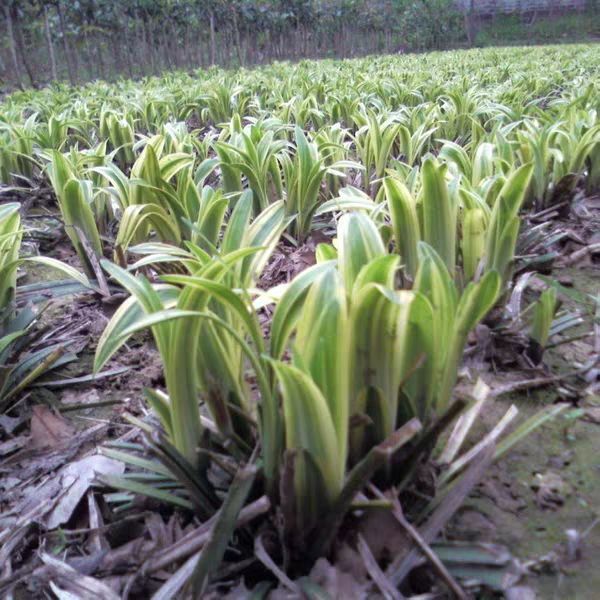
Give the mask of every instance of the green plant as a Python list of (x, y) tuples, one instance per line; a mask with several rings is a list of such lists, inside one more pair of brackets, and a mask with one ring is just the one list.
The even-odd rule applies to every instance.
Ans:
[(503, 281), (497, 271), (489, 270), (477, 283), (473, 282), (469, 283), (460, 294), (445, 265), (433, 248), (422, 242), (419, 247), (420, 263), (413, 288), (428, 298), (435, 309), (432, 314), (431, 325), (434, 338), (433, 349), (424, 374), (414, 375), (412, 384), (418, 386), (415, 397), (417, 405), (433, 406), (438, 412), (444, 410), (448, 403), (457, 375), (459, 364), (469, 333), (497, 302)]
[(95, 270), (92, 260), (98, 260), (102, 255), (103, 251), (98, 229), (91, 206), (93, 202), (93, 190), (91, 181), (79, 178), (74, 165), (66, 156), (57, 151), (51, 151), (49, 155), (50, 161), (47, 167), (47, 173), (55, 192), (64, 222), (65, 231), (72, 243), (78, 255), (85, 272), (89, 277), (95, 277)]
[[(190, 253), (173, 252), (165, 255), (169, 261), (181, 260), (191, 274), (164, 278), (170, 284), (188, 284), (181, 293), (172, 285), (155, 289), (145, 280), (139, 280), (107, 262), (104, 267), (135, 297), (117, 311), (99, 342), (95, 367), (97, 371), (128, 338), (127, 330), (135, 324), (139, 327), (151, 325), (164, 364), (169, 402), (156, 405), (166, 430), (177, 450), (191, 463), (198, 462), (197, 449), (201, 439), (201, 428), (198, 409), (198, 391), (209, 407), (218, 427), (224, 435), (244, 435), (248, 423), (238, 417), (236, 411), (249, 412), (249, 393), (244, 377), (245, 348), (239, 344), (241, 330), (251, 322), (245, 312), (244, 301), (231, 290), (237, 288), (248, 289), (264, 266), (286, 224), (282, 203), (273, 204), (250, 224), (252, 207), (252, 194), (246, 193), (239, 200), (227, 226), (219, 250), (213, 249), (212, 256), (200, 247), (189, 244)], [(155, 264), (163, 258), (151, 247), (151, 254), (144, 259), (144, 264)], [(254, 344), (259, 344), (258, 324), (251, 325)], [(206, 314), (205, 320), (195, 317), (200, 313)], [(195, 341), (200, 338), (204, 341), (200, 347)], [(213, 293), (218, 298), (211, 303)], [(162, 256), (169, 248), (163, 247)]]
[(310, 231), (313, 217), (319, 206), (320, 201), (321, 185), (327, 174), (345, 177), (339, 169), (361, 168), (356, 163), (349, 161), (340, 161), (328, 166), (323, 156), (319, 154), (318, 146), (314, 142), (309, 142), (301, 128), (295, 127), (295, 155), (291, 159), (286, 153), (279, 157), (284, 177), (285, 203), (287, 215), (295, 217), (291, 227), (291, 232), (295, 239), (301, 242), (305, 240)]
[(232, 141), (228, 143), (222, 142), (216, 144), (215, 148), (220, 159), (220, 165), (224, 176), (225, 188), (227, 192), (238, 192), (242, 190), (240, 175), (245, 176), (253, 193), (255, 203), (254, 210), (255, 215), (266, 209), (271, 202), (281, 199), (283, 192), (277, 155), (286, 148), (288, 144), (285, 140), (277, 140), (273, 131), (263, 132), (260, 127), (255, 125), (240, 133), (232, 136)]
[(450, 193), (445, 179), (446, 169), (445, 165), (437, 163), (431, 158), (427, 158), (423, 163), (422, 170), (421, 207), (423, 240), (436, 250), (444, 262), (450, 273), (454, 277), (457, 250), (456, 237), (456, 228), (458, 209), (456, 198)]
[[(268, 351), (255, 314), (235, 267), (258, 251), (251, 247), (224, 254), (216, 261), (206, 261), (198, 251), (193, 252), (202, 265), (190, 274), (162, 277), (167, 285), (152, 286), (105, 262), (105, 268), (134, 295), (116, 313), (98, 345), (96, 369), (100, 368), (135, 330), (151, 327), (164, 363), (168, 397), (154, 391), (148, 396), (176, 450), (189, 462), (207, 471), (206, 455), (197, 453), (205, 445), (198, 405), (198, 392), (208, 407), (218, 436), (230, 441), (232, 452), (248, 453), (259, 435), (267, 490), (276, 494), (281, 468), (292, 468), (296, 498), (312, 499), (295, 506), (292, 521), (285, 523), (289, 534), (306, 550), (313, 542), (320, 553), (330, 538), (321, 532), (330, 516), (349, 509), (348, 498), (391, 459), (389, 452), (408, 442), (426, 422), (447, 409), (466, 336), (495, 302), (501, 281), (495, 271), (467, 287), (460, 298), (443, 262), (433, 249), (423, 243), (414, 292), (394, 289), (399, 258), (388, 254), (374, 221), (362, 213), (349, 213), (340, 219), (337, 248), (320, 253), (332, 257), (300, 274), (283, 293), (274, 314)], [(254, 412), (243, 374), (247, 360), (256, 378), (260, 395), (257, 411), (257, 428), (252, 427)], [(291, 349), (291, 364), (281, 359)], [(353, 418), (364, 422), (350, 430)], [(189, 269), (194, 260), (190, 255), (185, 262)], [(242, 198), (235, 209), (242, 210)]]
[(364, 190), (369, 193), (371, 186), (371, 177), (378, 179), (382, 178), (393, 154), (394, 146), (401, 131), (402, 125), (398, 120), (398, 116), (394, 115), (388, 116), (371, 112), (364, 117), (366, 123), (355, 133), (354, 142), (360, 159), (365, 168)]
[(16, 269), (12, 266), (17, 262), (21, 241), (20, 218), (19, 210), (21, 206), (17, 203), (9, 203), (0, 206), (0, 311), (5, 311), (14, 300), (16, 288)]
[[(489, 178), (490, 183), (483, 197), (471, 188), (469, 184), (449, 183), (446, 178), (447, 166), (427, 157), (416, 181), (420, 185), (416, 196), (395, 176), (384, 178), (380, 197), (386, 199), (396, 248), (404, 264), (405, 273), (413, 280), (419, 267), (418, 242), (423, 241), (436, 250), (454, 280), (464, 282), (477, 281), (479, 275), (493, 270), (500, 274), (504, 287), (508, 286), (521, 221), (519, 215), (528, 187), (532, 171), (531, 165), (524, 165), (506, 177), (495, 175)], [(459, 255), (462, 274), (456, 267)]]
[[(442, 469), (427, 513), (458, 483), (457, 475), (487, 464), (544, 419), (564, 409), (559, 405), (531, 419), (493, 450), (497, 428), (459, 457), (457, 453), (481, 405), (481, 391), (452, 434), (450, 449), (439, 454), (436, 439), (465, 403), (453, 397), (464, 349), (473, 331), (494, 306), (491, 341), (524, 343), (520, 298), (530, 272), (513, 282), (512, 271), (550, 262), (565, 231), (550, 232), (551, 222), (523, 228), (524, 212), (534, 204), (545, 211), (531, 223), (568, 207), (580, 189), (594, 190), (599, 180), (596, 46), (568, 46), (376, 57), (346, 61), (306, 61), (225, 72), (216, 68), (109, 84), (100, 80), (81, 88), (58, 86), (5, 96), (0, 104), (0, 175), (3, 195), (30, 195), (42, 212), (55, 208), (44, 204), (45, 174), (53, 186), (66, 229), (88, 274), (105, 283), (99, 265), (105, 248), (112, 247), (115, 264), (103, 260), (105, 272), (130, 295), (115, 312), (98, 345), (94, 369), (99, 370), (137, 331), (150, 330), (163, 365), (166, 387), (145, 392), (157, 420), (128, 417), (144, 435), (143, 443), (114, 445), (104, 452), (128, 465), (125, 476), (104, 481), (127, 492), (110, 499), (126, 503), (133, 494), (145, 494), (212, 521), (210, 539), (198, 559), (197, 590), (202, 590), (224, 554), (242, 504), (257, 498), (274, 507), (261, 531), (276, 523), (286, 572), (292, 577), (330, 549), (344, 515), (385, 505), (368, 483), (407, 490), (420, 466), (433, 455)], [(73, 358), (64, 342), (37, 344), (36, 309), (25, 306), (28, 290), (15, 294), (17, 268), (26, 261), (18, 255), (22, 228), (15, 205), (0, 206), (0, 224), (0, 402), (4, 408), (43, 371)], [(536, 363), (544, 349), (568, 340), (560, 334), (582, 321), (574, 313), (558, 312), (556, 296), (548, 289), (531, 308), (526, 355)], [(420, 14), (415, 44), (442, 44), (454, 37), (431, 11), (449, 3), (403, 3), (399, 19)], [(224, 23), (217, 17), (216, 37), (223, 37)], [(182, 583), (188, 565), (170, 581)], [(511, 406), (499, 429), (517, 413)], [(244, 532), (236, 549), (248, 551)], [(376, 18), (389, 21), (389, 6)], [(395, 584), (403, 570), (390, 569)], [(287, 16), (279, 32), (290, 31)], [(237, 61), (247, 59), (240, 44)], [(306, 32), (303, 20), (293, 27)]]
[(144, 241), (153, 233), (157, 234), (161, 241), (179, 244), (182, 239), (193, 239), (193, 232), (199, 221), (206, 216), (206, 209), (208, 190), (201, 192), (199, 188), (206, 177), (215, 166), (213, 162), (203, 163), (196, 172), (197, 183), (194, 179), (193, 171), (194, 155), (183, 152), (161, 155), (166, 142), (165, 136), (156, 136), (149, 140), (132, 167), (129, 178), (116, 165), (111, 164), (93, 169), (111, 184), (106, 189), (119, 204), (123, 214), (120, 222), (115, 245), (115, 252), (118, 257), (124, 257), (130, 244)]
[(100, 111), (99, 120), (99, 133), (102, 139), (109, 141), (113, 149), (116, 153), (116, 157), (122, 167), (133, 163), (135, 159), (133, 148), (135, 142), (134, 131), (134, 124), (131, 115), (120, 115), (114, 111), (103, 105)]
[[(85, 288), (91, 287), (87, 279), (73, 268), (49, 257), (38, 257), (20, 258), (20, 252), (22, 236), (20, 212), (21, 207), (19, 203), (0, 204), (0, 410), (4, 408), (9, 401), (33, 382), (47, 372), (75, 358), (68, 351), (68, 343), (58, 343), (37, 347), (34, 343), (34, 326), (40, 315), (40, 309), (32, 306), (16, 308), (17, 268), (26, 263), (37, 262), (58, 270), (77, 281)], [(52, 296), (53, 282), (46, 286), (45, 295)]]
[(532, 346), (529, 350), (529, 354), (536, 363), (540, 362), (549, 337), (558, 306), (556, 288), (550, 287), (543, 291), (539, 298), (534, 305), (529, 336)]
[(416, 202), (407, 187), (401, 182), (392, 178), (385, 178), (383, 182), (383, 188), (386, 197), (391, 218), (394, 238), (397, 246), (396, 250), (400, 255), (407, 273), (412, 279), (415, 275), (418, 267), (418, 254), (417, 245), (421, 239), (420, 226), (417, 213)]
[(485, 254), (485, 270), (494, 269), (499, 273), (505, 286), (509, 278), (520, 226), (519, 211), (523, 203), (534, 169), (533, 165), (523, 165), (508, 178), (500, 190), (492, 210), (488, 227), (489, 231), (486, 241)]

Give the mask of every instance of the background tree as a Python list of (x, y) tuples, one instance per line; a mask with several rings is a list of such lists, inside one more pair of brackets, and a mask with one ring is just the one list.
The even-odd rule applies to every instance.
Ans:
[[(467, 46), (476, 44), (477, 4), (471, 0), (121, 0), (3, 0), (0, 12), (0, 65), (2, 77), (13, 86), (20, 87), (59, 80), (75, 83), (97, 78), (138, 77), (155, 74), (167, 69), (190, 69), (212, 65), (239, 66), (289, 59), (357, 56), (373, 53)], [(570, 0), (572, 6), (589, 9), (590, 23), (594, 22), (593, 10), (599, 0)], [(505, 0), (499, 0), (495, 5), (500, 7)], [(557, 6), (564, 0), (552, 0)]]

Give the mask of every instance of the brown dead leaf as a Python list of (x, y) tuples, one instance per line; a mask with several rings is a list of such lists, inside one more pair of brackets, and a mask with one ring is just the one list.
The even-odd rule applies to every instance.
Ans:
[(175, 542), (172, 533), (166, 525), (160, 515), (156, 513), (151, 513), (145, 520), (146, 527), (151, 539), (156, 543), (158, 547), (165, 547), (169, 546)]
[(285, 283), (290, 281), (297, 275), (309, 267), (314, 265), (316, 261), (315, 250), (318, 243), (331, 241), (328, 237), (316, 231), (302, 246), (295, 248), (281, 242), (273, 253), (269, 262), (263, 271), (258, 286), (267, 289), (281, 283)]
[(482, 482), (479, 489), (479, 493), (493, 502), (502, 510), (517, 514), (522, 510), (527, 507), (527, 502), (520, 496), (510, 480), (507, 480), (493, 476)]
[(495, 524), (489, 517), (478, 510), (474, 509), (464, 508), (463, 510), (459, 510), (448, 529), (451, 534), (458, 537), (462, 540), (469, 541), (483, 541), (488, 542), (493, 540), (497, 529)]
[(519, 586), (514, 586), (506, 590), (505, 595), (506, 600), (536, 600), (537, 596), (534, 589), (528, 586), (518, 585)]
[(387, 509), (369, 511), (361, 522), (359, 527), (361, 535), (363, 536), (373, 555), (378, 562), (388, 561), (402, 554), (406, 554), (411, 547), (412, 543), (399, 523)]
[(0, 429), (4, 430), (6, 433), (10, 434), (17, 429), (18, 426), (22, 424), (23, 420), (22, 418), (17, 418), (11, 417), (7, 415), (0, 415)]
[(70, 463), (59, 472), (58, 477), (60, 481), (61, 494), (56, 504), (47, 519), (46, 524), (47, 529), (51, 530), (69, 521), (78, 504), (87, 492), (97, 475), (109, 475), (118, 476), (123, 474), (125, 466), (122, 462), (100, 455), (92, 455), (75, 462)]
[(120, 596), (104, 583), (97, 579), (80, 573), (66, 563), (63, 562), (48, 554), (41, 554), (41, 559), (47, 567), (47, 574), (51, 580), (49, 583), (50, 587), (56, 596), (60, 598), (73, 598), (105, 600), (118, 600)]
[(310, 580), (314, 582), (326, 591), (333, 600), (341, 600), (349, 598), (364, 598), (369, 585), (367, 581), (357, 579), (354, 573), (351, 573), (340, 570), (337, 566), (332, 564), (324, 558), (320, 558), (315, 564), (309, 576)]
[(100, 401), (100, 397), (98, 391), (95, 389), (87, 391), (73, 390), (68, 390), (64, 392), (61, 398), (61, 403), (65, 405), (86, 404), (98, 402)]
[(592, 423), (600, 425), (600, 406), (593, 406), (585, 408), (585, 414), (584, 419)]
[(4, 456), (12, 453), (24, 447), (29, 441), (29, 437), (24, 435), (12, 438), (4, 442), (0, 443), (0, 456)]
[(552, 471), (548, 471), (544, 473), (537, 473), (531, 486), (536, 493), (536, 502), (541, 509), (556, 509), (564, 504), (566, 498), (570, 493), (569, 485), (562, 479), (560, 475)]
[(54, 413), (47, 407), (42, 405), (33, 406), (33, 415), (31, 421), (31, 446), (37, 449), (48, 448), (56, 448), (65, 445), (73, 435), (75, 431), (72, 425), (65, 419), (61, 416)]

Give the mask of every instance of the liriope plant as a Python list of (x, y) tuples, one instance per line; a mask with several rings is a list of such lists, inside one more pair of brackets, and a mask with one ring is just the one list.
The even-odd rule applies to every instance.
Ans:
[[(521, 221), (519, 214), (526, 196), (533, 169), (532, 165), (525, 165), (517, 169), (506, 178), (500, 175), (489, 177), (484, 197), (468, 187), (449, 183), (446, 176), (446, 166), (428, 157), (424, 162), (420, 174), (420, 186), (416, 196), (395, 176), (384, 179), (381, 193), (386, 200), (391, 222), (396, 251), (401, 257), (408, 278), (414, 279), (419, 265), (418, 243), (422, 240), (435, 249), (453, 278), (466, 283), (491, 270), (497, 271), (500, 275), (504, 286), (508, 285)], [(458, 274), (457, 263), (463, 272)]]
[(593, 193), (599, 189), (600, 189), (600, 144), (596, 144), (594, 148), (590, 152), (588, 159), (588, 176), (586, 186), (586, 191)]
[(415, 197), (403, 183), (394, 177), (385, 178), (381, 192), (387, 201), (397, 252), (401, 254), (409, 276), (414, 278), (418, 264), (417, 244), (421, 239), (435, 249), (444, 262), (450, 273), (454, 276), (457, 256), (458, 236), (457, 227), (459, 211), (458, 196), (449, 189), (446, 174), (447, 165), (431, 157), (424, 160), (420, 173), (420, 189)]
[(112, 163), (114, 153), (107, 152), (107, 142), (106, 140), (94, 146), (81, 150), (74, 148), (70, 149), (71, 163), (77, 165), (76, 170), (80, 179), (88, 179), (92, 182), (94, 199), (91, 206), (100, 235), (108, 235), (110, 227), (115, 219), (115, 207), (110, 194), (104, 187), (105, 181), (101, 175), (95, 169)]
[(219, 165), (223, 174), (224, 187), (226, 192), (238, 192), (242, 190), (241, 176), (245, 177), (252, 192), (255, 202), (254, 211), (256, 215), (267, 208), (270, 203), (281, 199), (283, 194), (281, 174), (277, 156), (282, 151), (289, 145), (285, 139), (276, 139), (274, 131), (263, 131), (261, 127), (254, 125), (246, 128), (239, 133), (232, 135), (230, 142), (219, 142), (214, 145), (220, 161)]
[(209, 122), (215, 125), (229, 122), (234, 115), (241, 115), (248, 114), (247, 108), (248, 108), (250, 97), (247, 90), (229, 80), (223, 80), (222, 82), (211, 86), (209, 91), (201, 95), (197, 100), (198, 104), (197, 111), (200, 117), (201, 122)]
[(460, 143), (465, 143), (469, 138), (472, 132), (473, 126), (473, 121), (480, 110), (480, 106), (484, 97), (476, 88), (469, 88), (467, 82), (463, 79), (454, 89), (450, 88), (441, 95), (439, 100), (440, 108), (439, 120), (441, 124), (440, 128), (442, 137), (446, 139), (456, 140)]
[(527, 190), (535, 167), (529, 163), (518, 168), (506, 181), (500, 190), (493, 206), (486, 238), (485, 254), (483, 260), (486, 270), (495, 269), (500, 275), (504, 284), (508, 283), (513, 264), (515, 249), (520, 226), (519, 212), (525, 199)]
[[(212, 260), (197, 248), (181, 260), (191, 274), (165, 276), (163, 284), (152, 285), (111, 264), (104, 266), (132, 295), (114, 315), (98, 346), (95, 368), (100, 368), (135, 330), (151, 327), (164, 365), (167, 395), (155, 391), (147, 395), (172, 443), (188, 463), (206, 473), (205, 428), (199, 406), (200, 398), (207, 404), (216, 435), (244, 456), (250, 452), (256, 438), (260, 440), (266, 488), (276, 498), (281, 469), (292, 469), (295, 497), (305, 499), (296, 505), (286, 526), (304, 550), (324, 551), (332, 529), (331, 514), (349, 509), (349, 500), (385, 462), (384, 446), (394, 449), (415, 437), (422, 425), (447, 409), (466, 336), (496, 301), (500, 283), (494, 271), (459, 295), (443, 262), (431, 247), (420, 243), (421, 260), (413, 292), (395, 288), (399, 257), (388, 254), (375, 222), (364, 214), (350, 213), (341, 218), (337, 247), (320, 247), (320, 262), (292, 281), (276, 305), (269, 343), (264, 338), (246, 286), (249, 279), (235, 271), (242, 262), (263, 253), (258, 263), (264, 264), (264, 252), (253, 246), (230, 251)], [(248, 364), (258, 383), (259, 399), (255, 409), (244, 376)], [(251, 199), (247, 196), (239, 201), (236, 212), (246, 203), (245, 214), (251, 215)], [(282, 359), (291, 349), (291, 362)], [(237, 232), (243, 231), (241, 222), (234, 226)]]
[(534, 304), (529, 335), (531, 343), (528, 354), (536, 363), (540, 362), (550, 335), (551, 329), (558, 307), (556, 288), (550, 287), (543, 291), (539, 298)]
[(435, 309), (432, 314), (432, 322), (434, 341), (434, 349), (429, 360), (429, 365), (425, 364), (425, 375), (420, 377), (417, 372), (407, 384), (407, 391), (412, 384), (417, 387), (413, 401), (418, 407), (423, 396), (427, 399), (425, 406), (434, 406), (437, 411), (443, 410), (449, 401), (456, 379), (459, 365), (469, 332), (479, 323), (498, 300), (502, 283), (501, 277), (496, 270), (489, 270), (476, 282), (471, 282), (460, 292), (443, 261), (433, 248), (422, 242), (419, 245), (420, 262), (413, 289), (420, 292), (427, 297)]
[(117, 235), (116, 248), (117, 255), (124, 256), (130, 243), (138, 243), (145, 240), (152, 232), (157, 234), (162, 241), (179, 244), (182, 239), (191, 239), (192, 229), (198, 218), (201, 202), (201, 196), (193, 176), (194, 156), (184, 152), (162, 155), (165, 140), (163, 136), (156, 136), (146, 141), (146, 145), (134, 164), (129, 177), (114, 163), (92, 169), (105, 179), (109, 185), (102, 188), (112, 195), (122, 214)]
[(401, 130), (402, 126), (397, 115), (387, 116), (371, 112), (365, 117), (366, 123), (358, 129), (354, 137), (354, 142), (357, 154), (365, 170), (363, 187), (366, 192), (371, 191), (372, 180), (381, 178), (385, 175), (385, 171), (392, 158), (396, 142)]
[[(137, 328), (151, 326), (164, 364), (168, 399), (156, 404), (158, 396), (153, 394), (154, 403), (174, 446), (190, 463), (203, 462), (198, 454), (202, 431), (198, 409), (199, 391), (222, 434), (247, 437), (247, 421), (239, 417), (239, 413), (251, 415), (250, 394), (244, 379), (246, 348), (242, 343), (244, 327), (250, 324), (258, 362), (263, 351), (256, 319), (249, 316), (246, 299), (235, 294), (232, 289), (248, 289), (252, 287), (287, 223), (281, 202), (274, 204), (252, 222), (252, 198), (249, 192), (240, 198), (225, 230), (218, 251), (214, 249), (210, 254), (198, 246), (189, 243), (189, 252), (183, 252), (168, 246), (154, 246), (138, 249), (145, 255), (137, 266), (154, 265), (165, 260), (182, 263), (189, 274), (163, 278), (172, 286), (154, 289), (147, 281), (137, 279), (113, 265), (106, 264), (106, 268), (132, 295), (132, 300), (118, 310), (98, 344), (95, 368), (99, 369), (126, 340), (134, 323)], [(163, 289), (173, 303), (165, 305), (158, 292)], [(184, 286), (180, 294), (175, 284)]]
[(431, 158), (427, 158), (422, 164), (421, 174), (420, 210), (423, 240), (437, 251), (452, 276), (455, 272), (457, 245), (457, 228), (458, 206), (456, 196), (449, 191), (446, 179), (446, 165), (438, 162)]
[(309, 234), (314, 216), (321, 202), (321, 186), (327, 174), (345, 178), (345, 173), (340, 169), (361, 169), (360, 165), (351, 161), (344, 160), (328, 165), (323, 155), (320, 154), (317, 144), (308, 140), (305, 134), (300, 128), (296, 126), (294, 135), (295, 139), (295, 153), (292, 158), (286, 153), (282, 154), (279, 158), (283, 173), (286, 211), (288, 215), (295, 218), (290, 227), (292, 235), (300, 242), (304, 241)]
[[(318, 147), (319, 152), (324, 158), (327, 166), (332, 166), (337, 162), (345, 160), (349, 153), (349, 147), (351, 142), (347, 140), (348, 136), (348, 131), (341, 127), (339, 123), (335, 123), (333, 126), (322, 128), (315, 136), (314, 140)], [(345, 178), (333, 173), (329, 173), (326, 177), (326, 185), (331, 194), (337, 195)]]
[(0, 131), (3, 131), (2, 145), (0, 149), (1, 169), (0, 173), (3, 182), (10, 183), (21, 178), (31, 182), (39, 164), (35, 158), (34, 143), (39, 125), (37, 121), (38, 115), (34, 113), (22, 122), (0, 121)]
[[(16, 298), (17, 288), (17, 271), (20, 266), (36, 262), (60, 271), (81, 284), (86, 288), (91, 287), (87, 278), (73, 268), (53, 258), (37, 256), (25, 258), (20, 256), (22, 236), (22, 228), (19, 203), (8, 203), (0, 206), (0, 412), (8, 402), (29, 385), (50, 370), (70, 360), (66, 349), (68, 345), (60, 342), (35, 348), (30, 348), (28, 336), (40, 314), (40, 310), (29, 306), (17, 308)], [(53, 285), (51, 281), (46, 287), (50, 297)]]
[(61, 151), (66, 146), (69, 136), (76, 138), (78, 137), (78, 130), (81, 129), (81, 125), (75, 118), (68, 118), (64, 115), (51, 115), (45, 125), (37, 129), (35, 143), (38, 147), (44, 150), (54, 150)]
[(533, 171), (531, 185), (527, 199), (529, 203), (537, 202), (539, 207), (544, 207), (547, 195), (552, 179), (553, 166), (556, 161), (561, 159), (556, 142), (557, 138), (560, 134), (561, 123), (540, 124), (539, 122), (527, 120), (524, 124), (524, 128), (516, 133), (518, 144), (517, 152), (522, 163), (533, 163)]
[(19, 211), (20, 207), (19, 203), (8, 203), (0, 206), (0, 313), (4, 311), (13, 302), (16, 288), (16, 268), (12, 268), (18, 259), (22, 235), (20, 227), (21, 223)]
[[(472, 157), (469, 155), (469, 146), (465, 147), (450, 141), (445, 141), (440, 151), (439, 156), (447, 162), (476, 189), (488, 178), (492, 177), (500, 171), (500, 159), (497, 155), (497, 145), (489, 142), (482, 142), (477, 145)], [(513, 161), (508, 161), (512, 167)]]
[(559, 153), (553, 164), (553, 185), (549, 191), (548, 204), (552, 204), (565, 200), (570, 201), (577, 186), (580, 182), (586, 170), (588, 171), (589, 186), (593, 188), (597, 169), (594, 163), (594, 157), (600, 150), (600, 125), (595, 124), (588, 126), (583, 120), (577, 121), (570, 119), (561, 130), (556, 140), (556, 146)]
[(134, 123), (133, 118), (129, 113), (120, 114), (104, 105), (103, 105), (100, 111), (99, 120), (99, 132), (101, 139), (109, 141), (112, 149), (116, 151), (116, 158), (122, 168), (133, 163), (135, 159), (133, 148), (135, 142)]
[(48, 154), (50, 161), (45, 169), (56, 195), (63, 220), (66, 233), (76, 251), (87, 277), (94, 277), (95, 269), (92, 261), (101, 257), (103, 253), (102, 245), (92, 206), (94, 201), (93, 183), (88, 179), (79, 179), (75, 164), (65, 155), (55, 150)]
[(433, 127), (428, 127), (428, 123), (422, 123), (413, 130), (403, 124), (399, 131), (399, 148), (402, 161), (411, 166), (415, 165), (429, 148), (431, 138), (437, 128)]
[[(364, 214), (350, 213), (340, 219), (336, 248), (320, 248), (321, 263), (304, 272), (293, 281), (278, 303), (272, 322), (270, 352), (274, 362), (274, 379), (282, 393), (285, 430), (285, 449), (294, 456), (295, 497), (309, 499), (297, 505), (295, 518), (305, 543), (315, 537), (318, 527), (326, 527), (323, 518), (338, 501), (350, 478), (347, 465), (363, 465), (372, 451), (402, 427), (417, 428), (443, 412), (448, 405), (468, 332), (479, 322), (496, 301), (501, 286), (497, 273), (491, 272), (477, 284), (470, 284), (460, 296), (444, 264), (432, 248), (420, 243), (421, 262), (414, 291), (397, 290), (395, 284), (399, 261), (397, 256), (389, 255), (375, 223)], [(293, 336), (291, 364), (280, 360)]]

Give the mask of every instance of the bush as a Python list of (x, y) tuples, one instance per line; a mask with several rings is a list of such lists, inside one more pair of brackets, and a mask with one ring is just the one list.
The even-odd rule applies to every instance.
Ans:
[(409, 48), (418, 50), (431, 49), (441, 49), (466, 41), (466, 37), (463, 20), (463, 16), (456, 8), (455, 3), (451, 0), (417, 0), (402, 3), (400, 22), (402, 31), (406, 36), (406, 43)]

